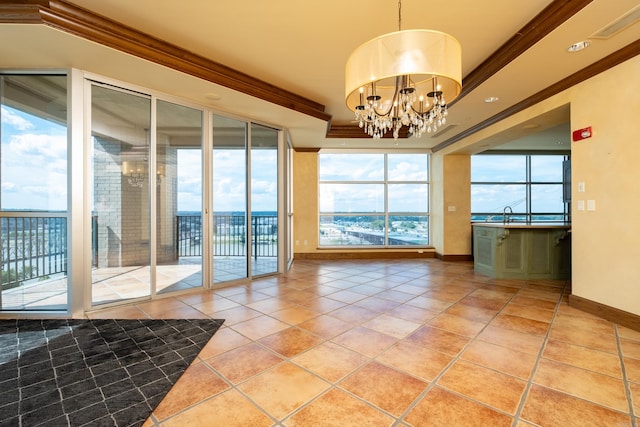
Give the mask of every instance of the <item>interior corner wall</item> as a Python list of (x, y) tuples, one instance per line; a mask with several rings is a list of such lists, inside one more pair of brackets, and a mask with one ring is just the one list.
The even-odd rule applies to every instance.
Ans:
[(445, 249), (444, 242), (445, 234), (443, 214), (444, 198), (444, 156), (437, 153), (430, 156), (430, 204), (429, 208), (430, 228), (430, 245), (434, 247), (436, 253), (443, 254)]
[(301, 253), (316, 252), (318, 245), (318, 156), (317, 152), (300, 152), (294, 151), (293, 160), (293, 190), (294, 196), (293, 211), (294, 215), (293, 223), (294, 253)]
[[(571, 89), (571, 129), (576, 130), (591, 126), (592, 137), (572, 143), (572, 293), (577, 296), (635, 314), (640, 316), (640, 269), (638, 265), (640, 258), (640, 222), (637, 217), (640, 210), (640, 95), (640, 57), (636, 57), (588, 80)], [(578, 192), (578, 183), (584, 183), (584, 192)], [(578, 210), (581, 201), (584, 205), (584, 210)]]

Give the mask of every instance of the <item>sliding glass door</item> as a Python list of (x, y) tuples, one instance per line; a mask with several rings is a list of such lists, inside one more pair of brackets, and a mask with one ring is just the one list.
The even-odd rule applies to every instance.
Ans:
[(149, 173), (151, 110), (151, 98), (146, 96), (92, 83), (91, 90), (92, 195), (91, 199), (92, 237), (92, 305), (96, 305), (149, 296), (151, 291), (150, 264), (150, 188), (152, 184)]

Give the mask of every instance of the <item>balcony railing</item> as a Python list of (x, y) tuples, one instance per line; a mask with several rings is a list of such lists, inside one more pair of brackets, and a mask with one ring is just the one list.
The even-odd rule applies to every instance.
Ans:
[[(67, 272), (67, 222), (66, 213), (18, 212), (3, 212), (0, 217), (1, 280), (0, 289), (7, 289), (17, 286), (26, 281), (36, 279), (45, 279), (52, 275)], [(213, 256), (247, 256), (245, 217), (237, 215), (214, 215), (213, 226)], [(252, 253), (253, 257), (277, 257), (277, 215), (253, 216), (251, 221)], [(177, 215), (176, 253), (178, 257), (202, 256), (202, 224), (200, 215)], [(92, 265), (97, 268), (98, 252), (98, 216), (94, 215), (92, 219)]]
[[(214, 215), (213, 222), (213, 256), (246, 256), (246, 230), (246, 218), (242, 215)], [(277, 257), (277, 215), (261, 215), (251, 217), (252, 254), (255, 258), (262, 257)], [(177, 215), (177, 246), (178, 256), (202, 256), (202, 227), (200, 215)]]
[(44, 214), (40, 212), (11, 212), (9, 216), (0, 216), (0, 232), (2, 289), (6, 289), (20, 285), (24, 281), (40, 278), (46, 278), (57, 273), (67, 273), (67, 222), (66, 213), (48, 213)]

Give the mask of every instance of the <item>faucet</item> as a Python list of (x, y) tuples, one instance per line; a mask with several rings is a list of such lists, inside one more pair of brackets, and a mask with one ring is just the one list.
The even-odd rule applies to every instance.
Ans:
[[(511, 207), (509, 206), (505, 206), (503, 210), (503, 223), (505, 224), (511, 222), (511, 218), (508, 215), (513, 215), (513, 211)], [(508, 214), (507, 213), (508, 210)]]

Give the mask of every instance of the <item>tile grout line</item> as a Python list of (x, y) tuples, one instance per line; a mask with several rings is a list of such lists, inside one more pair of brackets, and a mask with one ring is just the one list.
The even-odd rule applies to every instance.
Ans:
[(566, 282), (562, 289), (562, 291), (556, 303), (553, 316), (551, 320), (547, 331), (544, 337), (543, 343), (539, 351), (533, 368), (521, 397), (518, 407), (514, 416), (512, 427), (517, 427), (518, 421), (521, 420), (521, 415), (523, 410), (536, 373), (538, 368), (548, 341), (550, 333), (564, 298), (569, 282)]
[(614, 328), (619, 359), (620, 361), (624, 387), (625, 389), (625, 394), (629, 407), (629, 414), (631, 418), (631, 422), (633, 427), (637, 427), (637, 422), (634, 410), (633, 400), (628, 377), (626, 371), (622, 349), (621, 340), (618, 329), (618, 325), (614, 323)]
[[(399, 426), (408, 415), (424, 398), (436, 385), (437, 381), (450, 369), (452, 365), (459, 361), (462, 355), (465, 351), (478, 337), (515, 297), (519, 293), (522, 288), (519, 288), (518, 292), (513, 293), (509, 299), (504, 302), (502, 306), (491, 319), (486, 324), (458, 353), (441, 371), (428, 385), (423, 392), (419, 394), (416, 398), (400, 416), (392, 426), (393, 427)], [(461, 394), (455, 391), (444, 388), (446, 390), (480, 405), (491, 409), (499, 413), (507, 415), (511, 418), (511, 415), (497, 408), (495, 408), (483, 402), (473, 399), (468, 396)], [(456, 304), (469, 295), (477, 290), (476, 288), (468, 294), (456, 301), (454, 304)], [(482, 283), (482, 287), (477, 289), (491, 285), (488, 282)], [(444, 313), (447, 310), (442, 310), (440, 314)]]

